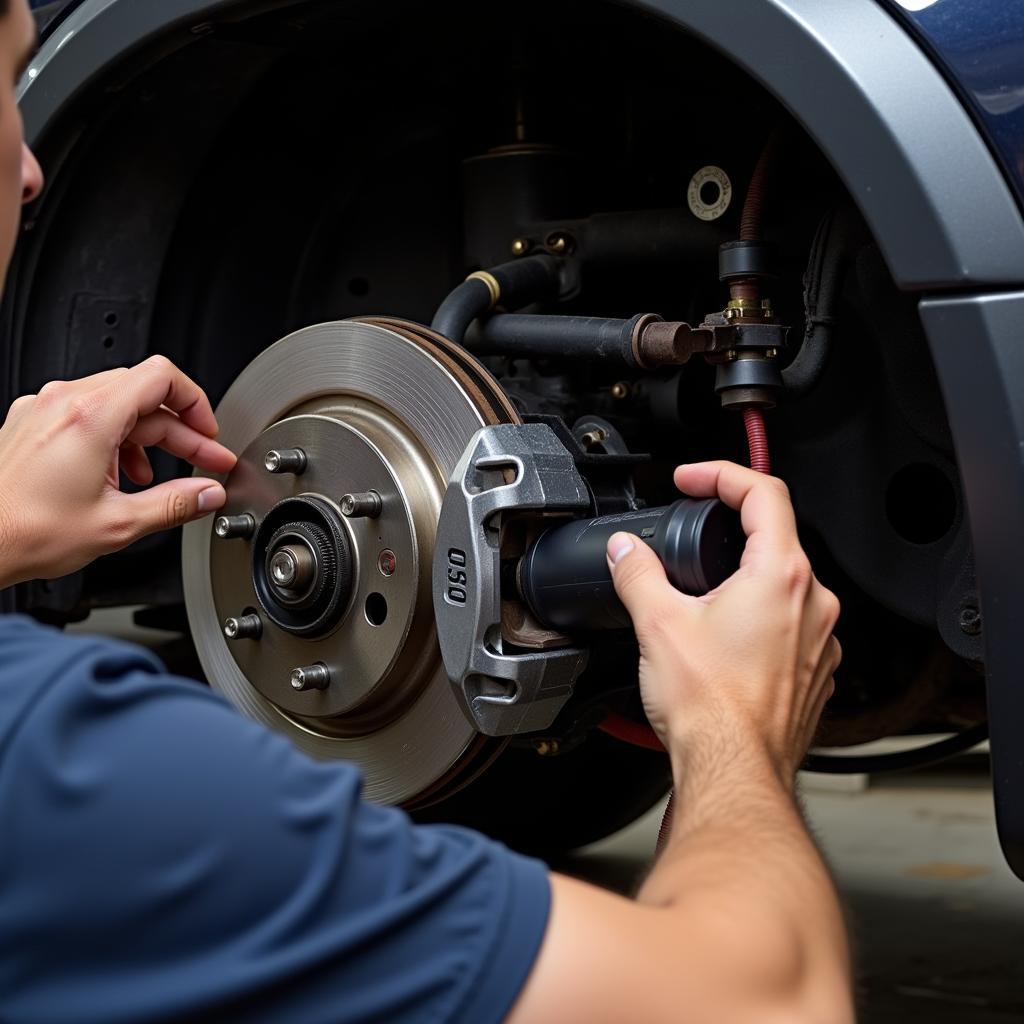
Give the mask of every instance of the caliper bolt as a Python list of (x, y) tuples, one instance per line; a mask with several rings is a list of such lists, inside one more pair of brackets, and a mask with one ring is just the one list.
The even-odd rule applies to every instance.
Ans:
[(264, 466), (268, 472), (278, 474), (288, 473), (298, 475), (302, 474), (307, 466), (307, 456), (301, 448), (272, 450), (264, 457)]
[(231, 617), (225, 620), (223, 631), (226, 638), (230, 640), (245, 639), (259, 639), (262, 633), (262, 621), (257, 613), (248, 613), (237, 617)]
[(344, 494), (341, 500), (340, 505), (342, 513), (346, 518), (376, 518), (381, 514), (382, 502), (380, 495), (375, 491), (371, 490), (364, 492)]
[(967, 635), (974, 636), (980, 634), (982, 627), (982, 619), (980, 611), (975, 606), (967, 606), (961, 610), (959, 618), (959, 623), (961, 631)]
[(249, 513), (243, 513), (238, 515), (221, 516), (217, 517), (214, 523), (214, 531), (217, 537), (224, 539), (233, 538), (248, 538), (252, 536), (256, 525), (255, 518)]
[(293, 670), (290, 677), (291, 687), (297, 691), (304, 691), (312, 689), (326, 689), (330, 683), (330, 671), (324, 663), (320, 662), (310, 666), (300, 667)]

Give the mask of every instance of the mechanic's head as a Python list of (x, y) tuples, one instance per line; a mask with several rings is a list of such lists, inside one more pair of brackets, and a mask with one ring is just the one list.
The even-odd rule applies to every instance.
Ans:
[(43, 185), (43, 177), (38, 162), (23, 141), (22, 121), (15, 97), (16, 86), (34, 51), (36, 40), (35, 24), (26, 0), (0, 0), (0, 282), (6, 274), (16, 240), (20, 217), (20, 206), (38, 197)]

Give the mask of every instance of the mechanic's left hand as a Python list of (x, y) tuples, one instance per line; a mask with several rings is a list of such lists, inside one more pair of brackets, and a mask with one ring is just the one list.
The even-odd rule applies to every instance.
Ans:
[(237, 457), (213, 439), (219, 429), (209, 401), (203, 390), (163, 356), (155, 356), (132, 368), (111, 370), (73, 382), (57, 381), (45, 385), (37, 395), (21, 397), (13, 403), (0, 433), (0, 587), (33, 578), (52, 578), (75, 571), (99, 556), (122, 548), (143, 536), (183, 524), (221, 507), (226, 499), (224, 488), (214, 480), (193, 477), (173, 480), (131, 495), (120, 492), (119, 469), (135, 484), (148, 485), (154, 476), (144, 448), (155, 445), (207, 472), (226, 473), (234, 467)]

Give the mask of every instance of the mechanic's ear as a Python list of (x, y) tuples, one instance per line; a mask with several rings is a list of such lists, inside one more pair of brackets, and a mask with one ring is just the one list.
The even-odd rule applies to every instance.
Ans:
[(31, 202), (41, 194), (44, 184), (44, 177), (40, 166), (34, 154), (27, 144), (22, 143), (22, 203), (26, 204)]

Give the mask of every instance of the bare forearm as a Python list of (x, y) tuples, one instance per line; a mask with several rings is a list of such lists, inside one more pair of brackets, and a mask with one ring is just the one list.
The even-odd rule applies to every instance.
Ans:
[(680, 926), (692, 927), (695, 917), (704, 922), (709, 964), (727, 964), (722, 979), (753, 1001), (776, 997), (820, 1010), (822, 1022), (851, 1020), (848, 999), (848, 947), (838, 899), (827, 870), (799, 815), (792, 792), (764, 756), (747, 753), (722, 756), (719, 765), (695, 755), (675, 757), (677, 786), (675, 815), (668, 845), (638, 896), (640, 902), (680, 914)]

